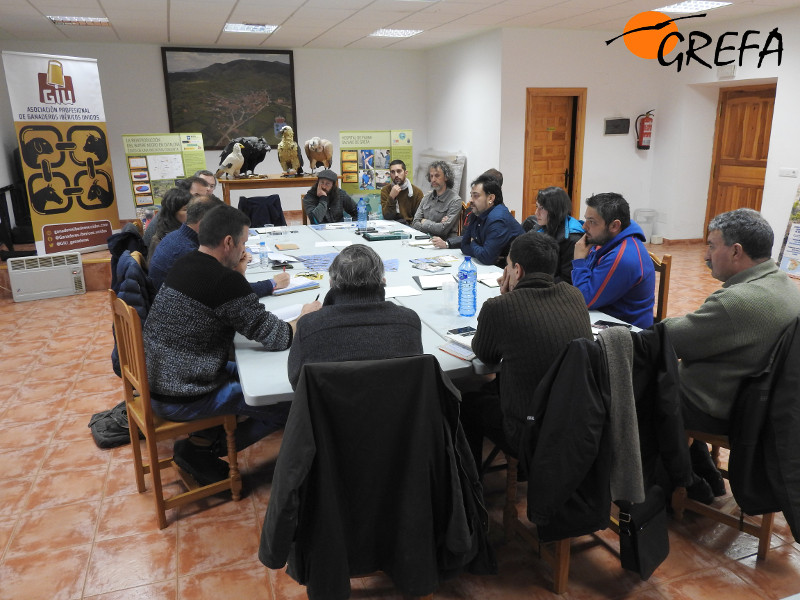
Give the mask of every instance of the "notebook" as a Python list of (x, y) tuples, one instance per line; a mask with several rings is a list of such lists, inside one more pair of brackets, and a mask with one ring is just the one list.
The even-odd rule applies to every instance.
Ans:
[(292, 293), (317, 288), (319, 288), (319, 282), (315, 280), (311, 280), (303, 277), (291, 277), (288, 287), (277, 290), (274, 290), (272, 296), (279, 296)]

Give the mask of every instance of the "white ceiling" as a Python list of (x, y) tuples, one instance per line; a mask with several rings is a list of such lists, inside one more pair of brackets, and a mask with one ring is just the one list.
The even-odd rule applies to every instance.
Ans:
[[(433, 2), (416, 0), (0, 0), (0, 40), (30, 40), (141, 43), (182, 46), (282, 49), (303, 48), (425, 49), (499, 28), (514, 27), (598, 30), (621, 33), (626, 22), (634, 14), (665, 5), (657, 0), (438, 0)], [(800, 0), (734, 0), (734, 5), (707, 12), (704, 23), (751, 17), (758, 14), (800, 6)], [(108, 17), (112, 27), (56, 26), (45, 15), (99, 17)], [(280, 26), (272, 35), (223, 33), (224, 22), (275, 24)], [(407, 39), (373, 38), (368, 35), (378, 28), (423, 29), (423, 33)]]

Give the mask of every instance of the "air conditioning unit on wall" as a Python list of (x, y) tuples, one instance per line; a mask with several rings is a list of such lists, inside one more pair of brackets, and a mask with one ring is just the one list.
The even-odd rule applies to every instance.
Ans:
[(86, 292), (81, 255), (77, 253), (66, 253), (43, 256), (14, 258), (7, 259), (8, 274), (14, 301), (17, 302), (82, 294)]

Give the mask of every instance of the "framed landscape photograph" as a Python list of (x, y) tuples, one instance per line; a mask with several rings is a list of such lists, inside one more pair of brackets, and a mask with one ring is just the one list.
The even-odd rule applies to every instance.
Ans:
[(166, 89), (170, 132), (201, 132), (205, 149), (222, 149), (233, 138), (248, 136), (263, 137), (274, 149), (280, 140), (280, 130), (287, 125), (291, 126), (297, 135), (292, 51), (274, 50), (231, 50), (161, 47)]

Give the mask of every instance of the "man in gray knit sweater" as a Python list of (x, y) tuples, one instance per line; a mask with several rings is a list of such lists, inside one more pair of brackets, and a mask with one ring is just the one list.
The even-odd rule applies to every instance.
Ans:
[[(739, 389), (744, 380), (759, 373), (766, 367), (773, 348), (784, 331), (800, 313), (800, 290), (771, 260), (773, 232), (767, 221), (755, 210), (742, 208), (719, 215), (710, 222), (707, 241), (706, 262), (715, 278), (723, 282), (722, 287), (710, 295), (697, 310), (682, 317), (670, 318), (664, 322), (672, 344), (681, 363), (679, 367), (680, 391), (684, 424), (688, 428), (727, 436), (730, 416)], [(707, 446), (698, 440), (690, 446), (694, 471), (708, 481), (716, 496), (725, 494), (724, 484), (709, 455)]]
[(710, 295), (697, 310), (684, 316), (665, 320), (665, 325), (680, 362), (679, 370), (685, 426), (712, 433), (727, 434), (727, 427), (734, 400), (742, 382), (763, 370), (779, 337), (800, 312), (800, 290), (771, 260), (773, 233), (769, 224), (757, 211), (742, 208), (719, 215), (710, 222), (705, 259), (713, 277), (723, 282), (722, 287)]
[[(185, 421), (226, 414), (234, 414), (250, 417), (236, 426), (236, 449), (242, 449), (285, 425), (289, 405), (250, 406), (244, 400), (235, 364), (228, 359), (235, 332), (260, 342), (269, 350), (284, 350), (291, 345), (295, 324), (282, 321), (265, 309), (243, 275), (248, 258), (244, 247), (248, 236), (249, 218), (232, 206), (223, 205), (212, 209), (202, 220), (199, 231), (199, 249), (183, 256), (175, 262), (149, 311), (143, 334), (153, 409), (159, 416), (177, 421)], [(227, 463), (216, 457), (224, 450), (210, 447), (210, 442), (196, 436), (176, 443), (174, 453), (176, 463), (203, 484), (226, 478), (228, 470)], [(321, 304), (314, 302), (303, 307), (301, 316), (319, 309)]]

